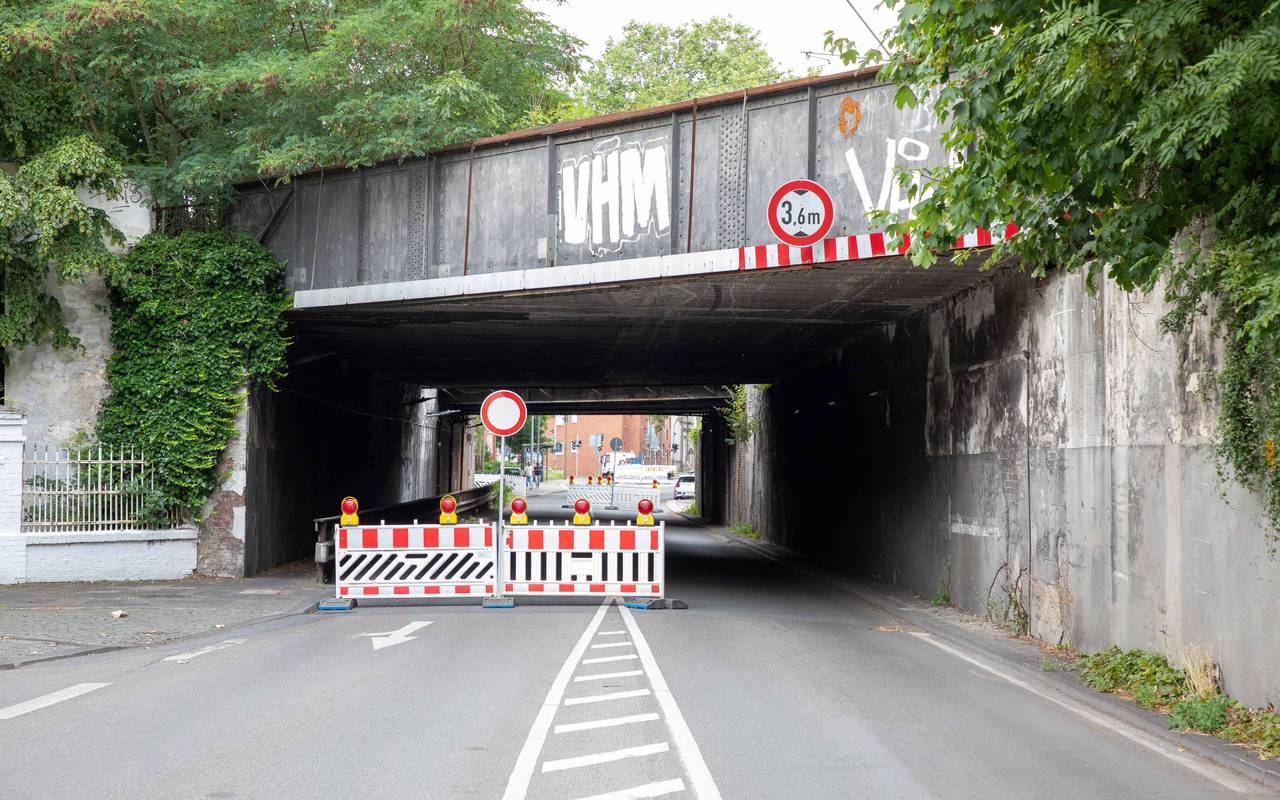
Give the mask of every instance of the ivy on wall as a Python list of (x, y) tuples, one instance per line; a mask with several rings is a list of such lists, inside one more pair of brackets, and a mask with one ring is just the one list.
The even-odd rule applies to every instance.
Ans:
[(291, 302), (283, 284), (283, 265), (251, 237), (224, 232), (188, 232), (177, 236), (149, 235), (107, 272), (111, 301), (113, 353), (106, 368), (111, 391), (99, 417), (98, 436), (103, 443), (140, 447), (158, 483), (144, 510), (144, 522), (157, 522), (173, 511), (193, 516), (218, 484), (217, 459), (236, 433), (236, 418), (245, 403), (244, 386), (271, 386), (284, 374), (286, 342), (282, 313)]

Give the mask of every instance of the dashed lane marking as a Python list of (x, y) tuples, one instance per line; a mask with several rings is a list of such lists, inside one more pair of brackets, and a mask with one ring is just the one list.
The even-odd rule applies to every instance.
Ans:
[(614, 662), (639, 659), (637, 654), (623, 655), (582, 659), (582, 664), (594, 664)]
[(654, 798), (685, 791), (685, 785), (682, 779), (673, 779), (643, 785), (624, 790), (594, 795), (579, 800), (638, 800), (642, 798)]
[(536, 762), (572, 674), (592, 638), (599, 627), (610, 604), (606, 599), (597, 610), (593, 618), (570, 653), (553, 682), (546, 696), (520, 752), (503, 796), (503, 800), (524, 800), (531, 780)]
[(623, 647), (627, 647), (633, 644), (630, 642), (609, 642), (611, 643), (606, 643), (591, 645), (591, 649), (601, 649)]
[(621, 635), (625, 635), (627, 631), (621, 630), (615, 630), (611, 631), (601, 631), (597, 633), (598, 636)]
[(567, 758), (544, 761), (541, 769), (543, 773), (559, 771), (612, 762), (630, 758), (642, 757), (667, 752), (669, 748), (669, 743), (662, 742)]
[(566, 698), (563, 703), (567, 706), (603, 702), (639, 697), (649, 696), (652, 692), (648, 689), (640, 689), (638, 690), (628, 690), (599, 695), (593, 695), (580, 697)]
[(41, 696), (25, 702), (9, 706), (0, 710), (0, 720), (8, 720), (88, 693), (110, 685), (109, 683), (80, 683), (64, 689)]
[(625, 671), (577, 676), (573, 678), (573, 682), (584, 682), (596, 680), (603, 680), (644, 675), (643, 670), (632, 670)]
[(634, 715), (596, 720), (577, 723), (570, 723), (555, 725), (554, 734), (562, 734), (638, 723), (658, 720), (660, 716), (656, 713), (645, 713)]
[(185, 663), (197, 657), (244, 643), (246, 639), (241, 638), (239, 639), (230, 639), (189, 652), (165, 657), (162, 661)]

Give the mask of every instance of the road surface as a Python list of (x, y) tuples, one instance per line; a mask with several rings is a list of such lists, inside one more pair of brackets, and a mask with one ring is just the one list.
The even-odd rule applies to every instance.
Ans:
[[(0, 673), (0, 798), (496, 798), (544, 800), (599, 798), (991, 798), (1273, 798), (1255, 784), (1017, 681), (982, 657), (912, 631), (884, 610), (701, 529), (669, 521), (669, 594), (689, 602), (689, 610), (633, 611), (597, 599), (570, 606), (527, 602), (507, 611), (463, 605), (362, 607), (349, 614), (310, 615), (229, 629), (214, 636), (164, 646), (64, 659)], [(532, 499), (532, 518), (563, 517), (557, 496)]]

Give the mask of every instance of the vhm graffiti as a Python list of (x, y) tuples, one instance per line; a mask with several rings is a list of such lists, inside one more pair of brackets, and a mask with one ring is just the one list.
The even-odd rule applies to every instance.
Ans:
[(620, 251), (624, 242), (633, 242), (644, 236), (658, 236), (670, 231), (669, 155), (667, 141), (659, 139), (623, 143), (617, 136), (602, 140), (594, 146), (591, 153), (561, 161), (559, 224), (561, 240), (567, 244), (587, 244), (592, 254), (598, 256)]

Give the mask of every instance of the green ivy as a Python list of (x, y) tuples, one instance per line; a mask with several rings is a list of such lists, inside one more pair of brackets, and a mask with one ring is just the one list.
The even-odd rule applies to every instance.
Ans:
[(243, 407), (245, 386), (261, 385), (272, 388), (285, 369), (286, 340), (282, 315), (291, 302), (282, 282), (283, 265), (249, 236), (219, 232), (190, 232), (174, 237), (157, 234), (147, 236), (107, 274), (111, 298), (113, 354), (106, 367), (111, 390), (99, 417), (98, 436), (105, 443), (141, 447), (158, 483), (146, 506), (144, 519), (154, 522), (174, 511), (193, 516), (217, 485), (217, 461), (236, 431), (236, 417)]
[(758, 428), (758, 423), (750, 418), (747, 408), (747, 387), (743, 385), (730, 385), (724, 387), (727, 393), (726, 404), (717, 409), (728, 424), (730, 431), (730, 435), (726, 440), (728, 444), (734, 444), (745, 443)]

